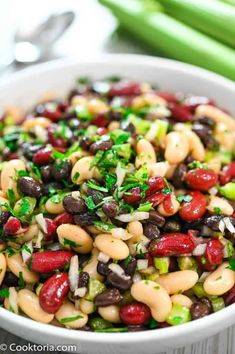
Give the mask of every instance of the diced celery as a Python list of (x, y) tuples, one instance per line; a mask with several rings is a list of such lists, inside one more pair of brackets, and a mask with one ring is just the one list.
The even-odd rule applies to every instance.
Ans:
[(224, 301), (222, 297), (218, 297), (210, 299), (212, 305), (213, 311), (214, 312), (216, 312), (224, 308), (225, 306), (225, 305)]
[(231, 152), (225, 151), (218, 151), (220, 152), (212, 151), (207, 151), (205, 157), (205, 161), (207, 162), (213, 159), (217, 159), (224, 165), (225, 165), (229, 164), (232, 160), (232, 156)]
[(117, 153), (119, 156), (124, 158), (128, 160), (130, 159), (132, 153), (131, 144), (127, 143), (125, 144), (119, 145), (115, 145), (114, 144), (113, 149), (117, 151)]
[(95, 278), (90, 278), (88, 288), (88, 294), (86, 295), (86, 299), (92, 301), (93, 301), (96, 296), (101, 293), (105, 290), (105, 285), (98, 280), (94, 279)]
[(150, 280), (157, 282), (159, 277), (159, 272), (156, 272), (152, 274), (147, 276), (147, 279)]
[(159, 143), (166, 135), (168, 127), (169, 124), (166, 121), (162, 120), (157, 120), (152, 123), (150, 128), (146, 134), (146, 138), (149, 140), (156, 142), (154, 143)]
[(97, 130), (97, 126), (93, 125), (89, 125), (85, 132), (85, 136), (89, 138), (91, 138), (96, 134)]
[(196, 260), (193, 257), (189, 256), (182, 256), (177, 258), (178, 265), (181, 271), (182, 270), (196, 270), (198, 267)]
[(129, 122), (131, 122), (135, 127), (137, 135), (138, 134), (143, 134), (147, 133), (147, 132), (150, 127), (151, 123), (149, 121), (145, 120), (142, 119), (133, 114), (130, 114), (128, 117)]
[(89, 322), (89, 326), (90, 324), (91, 329), (95, 330), (100, 329), (110, 328), (112, 327), (112, 323), (111, 323), (107, 321), (102, 318), (98, 317), (94, 317), (96, 318), (92, 318)]
[(158, 269), (160, 274), (168, 273), (168, 269), (169, 267), (170, 261), (169, 257), (154, 257), (154, 264), (156, 268), (157, 269)]
[(179, 325), (190, 321), (191, 319), (191, 314), (189, 309), (179, 304), (173, 304), (173, 306), (170, 314), (166, 320), (166, 322), (170, 324), (171, 325)]
[(197, 283), (193, 286), (192, 290), (196, 297), (197, 296), (199, 298), (206, 297), (208, 296), (206, 292), (205, 292), (203, 287), (203, 283), (197, 282), (199, 283)]
[(233, 200), (235, 200), (235, 184), (234, 182), (230, 182), (228, 183), (223, 186), (219, 188), (220, 193), (227, 198)]

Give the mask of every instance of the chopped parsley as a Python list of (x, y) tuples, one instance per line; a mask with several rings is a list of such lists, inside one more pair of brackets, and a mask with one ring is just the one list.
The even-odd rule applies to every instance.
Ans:
[(142, 204), (141, 203), (137, 210), (139, 211), (146, 212), (153, 210), (155, 209), (152, 207), (152, 203), (148, 202), (146, 202)]
[(190, 202), (192, 200), (192, 196), (188, 195), (179, 195), (181, 196), (177, 196), (177, 200), (180, 202)]
[(4, 289), (0, 289), (0, 297), (3, 298), (9, 298), (9, 288), (2, 288)]
[(235, 271), (235, 260), (233, 259), (229, 259), (229, 263), (230, 269), (233, 269), (231, 270)]
[(25, 288), (25, 282), (23, 277), (23, 273), (21, 272), (19, 272), (19, 285), (21, 289)]
[(103, 229), (101, 230), (109, 231), (116, 227), (115, 225), (106, 223), (101, 221), (95, 221), (93, 224), (97, 227)]
[(70, 240), (66, 238), (64, 238), (64, 242), (63, 242), (65, 247), (67, 244), (68, 246), (75, 247), (80, 247), (82, 246), (74, 241)]
[(8, 198), (11, 206), (14, 206), (15, 204), (15, 197), (13, 189), (8, 189)]
[(213, 210), (216, 215), (222, 215), (222, 210), (218, 207), (214, 207)]
[(63, 324), (75, 321), (83, 318), (83, 316), (79, 315), (76, 316), (63, 318), (59, 321), (59, 322)]
[(108, 189), (104, 187), (100, 186), (96, 184), (91, 181), (88, 181), (87, 184), (88, 187), (95, 190), (103, 192), (106, 192), (104, 193), (108, 192)]

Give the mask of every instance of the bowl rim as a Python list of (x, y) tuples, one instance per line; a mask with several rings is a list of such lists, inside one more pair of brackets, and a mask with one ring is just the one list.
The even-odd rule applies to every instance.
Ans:
[[(203, 318), (193, 321), (181, 325), (158, 329), (153, 329), (137, 332), (119, 332), (115, 333), (93, 332), (62, 328), (48, 324), (38, 322), (20, 315), (15, 314), (3, 308), (0, 308), (0, 318), (12, 325), (16, 325), (30, 331), (35, 331), (40, 334), (54, 336), (83, 342), (100, 343), (113, 343), (146, 342), (152, 340), (164, 340), (170, 337), (174, 339), (197, 331), (201, 332), (209, 327), (219, 323), (224, 323), (217, 329), (217, 333), (222, 327), (226, 328), (233, 322), (231, 318), (235, 313), (235, 303), (223, 309)], [(16, 73), (12, 73), (8, 76), (0, 80), (0, 89), (14, 82), (29, 78), (40, 73), (73, 67), (85, 65), (104, 65), (117, 64), (130, 65), (134, 63), (142, 67), (149, 66), (157, 66), (181, 73), (199, 77), (204, 80), (209, 81), (226, 89), (233, 91), (235, 96), (235, 83), (230, 80), (208, 70), (174, 60), (145, 55), (133, 54), (105, 54), (99, 56), (94, 59), (89, 58), (77, 59), (70, 59), (62, 58), (39, 64), (29, 68), (23, 69)], [(0, 326), (4, 328), (3, 321)]]

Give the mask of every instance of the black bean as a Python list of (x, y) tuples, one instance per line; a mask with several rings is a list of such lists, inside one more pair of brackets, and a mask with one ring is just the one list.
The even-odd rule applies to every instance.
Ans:
[(82, 226), (89, 226), (93, 224), (94, 222), (99, 220), (99, 218), (95, 213), (91, 212), (85, 212), (87, 213), (83, 213), (75, 215), (74, 218), (75, 224)]
[(212, 130), (215, 126), (215, 121), (210, 118), (209, 118), (205, 116), (200, 116), (202, 117), (199, 117), (197, 121), (202, 124), (205, 125), (206, 125), (212, 128)]
[(202, 141), (204, 143), (208, 137), (209, 136), (212, 134), (212, 129), (207, 125), (206, 125), (199, 123), (195, 122), (192, 126), (193, 133), (194, 131)]
[(125, 126), (124, 130), (131, 133), (131, 135), (134, 135), (136, 133), (136, 129), (133, 123), (129, 122), (131, 123), (129, 123)]
[(208, 136), (207, 140), (204, 143), (205, 147), (210, 150), (218, 150), (219, 148), (219, 142), (212, 136)]
[(71, 214), (76, 214), (83, 213), (87, 210), (86, 205), (83, 199), (81, 198), (73, 198), (72, 195), (66, 195), (63, 200), (63, 204), (64, 208), (67, 212)]
[(49, 182), (51, 183), (43, 184), (42, 187), (42, 194), (48, 196), (52, 194), (56, 194), (54, 193), (58, 190), (62, 190), (63, 189), (63, 185), (61, 183), (57, 182)]
[(192, 163), (193, 161), (194, 163), (194, 158), (190, 155), (186, 157), (184, 161), (185, 164), (188, 165)]
[(152, 240), (156, 238), (160, 235), (160, 230), (159, 230), (157, 225), (153, 223), (149, 222), (143, 225), (144, 236), (145, 235), (148, 239)]
[(0, 214), (0, 225), (4, 225), (7, 221), (8, 219), (11, 215), (11, 213), (7, 211), (1, 211)]
[(96, 154), (99, 151), (105, 151), (111, 148), (113, 144), (112, 140), (110, 139), (106, 140), (100, 140), (94, 143), (90, 146), (90, 149), (89, 149), (92, 154)]
[[(224, 218), (224, 215), (215, 215), (211, 216), (208, 217), (204, 218), (203, 219), (203, 224), (207, 226), (214, 231), (219, 231), (219, 225), (220, 221)], [(233, 225), (235, 225), (235, 220), (233, 218), (229, 217), (230, 220)]]
[(175, 188), (180, 189), (180, 188), (184, 188), (184, 176), (187, 171), (187, 166), (184, 164), (179, 164), (176, 168), (173, 175), (171, 182)]
[(59, 181), (64, 180), (70, 180), (70, 174), (72, 169), (72, 165), (70, 161), (68, 160), (60, 160), (62, 161), (57, 161), (53, 164), (52, 169), (52, 174), (55, 180)]
[(14, 287), (18, 286), (18, 284), (19, 278), (11, 272), (9, 271), (7, 272), (6, 272), (3, 282), (7, 287)]
[(21, 149), (23, 154), (27, 159), (31, 160), (34, 154), (38, 151), (44, 146), (40, 145), (34, 145), (26, 142), (22, 144)]
[(134, 275), (137, 265), (137, 260), (135, 258), (131, 258), (129, 261), (129, 259), (121, 261), (119, 264), (123, 269), (127, 275), (132, 276)]
[(181, 226), (180, 222), (173, 220), (168, 220), (164, 226), (164, 231), (167, 232), (179, 232), (181, 230)]
[(165, 223), (165, 218), (162, 216), (156, 211), (150, 211), (149, 213), (149, 217), (148, 221), (150, 221), (155, 224), (159, 227), (163, 227)]
[(111, 261), (110, 261), (106, 263), (99, 261), (98, 262), (97, 267), (97, 271), (100, 275), (105, 276), (107, 276), (110, 271), (109, 266), (111, 263)]
[(53, 176), (52, 175), (52, 166), (50, 165), (44, 165), (46, 166), (42, 166), (40, 172), (41, 170), (41, 175), (42, 179), (44, 182), (48, 182), (51, 181)]
[(87, 287), (89, 282), (89, 277), (90, 279), (89, 273), (85, 272), (83, 272), (83, 271), (79, 273), (79, 277), (78, 288)]
[(23, 194), (31, 197), (38, 198), (41, 196), (42, 192), (42, 187), (41, 183), (40, 183), (31, 177), (25, 176), (24, 177), (20, 177), (18, 181), (17, 182), (18, 187)]
[(99, 294), (95, 297), (94, 302), (96, 306), (107, 306), (119, 303), (122, 299), (123, 298), (119, 291), (120, 290), (113, 288), (115, 289), (107, 289), (100, 294)]
[(103, 199), (104, 198), (104, 194), (99, 191), (95, 190), (91, 188), (88, 188), (87, 191), (87, 195), (92, 197), (93, 200), (95, 204), (99, 204)]
[(103, 204), (102, 209), (105, 214), (109, 217), (115, 217), (117, 214), (118, 206), (117, 202), (113, 201), (109, 201), (111, 202), (106, 202), (108, 203)]
[(92, 143), (90, 139), (87, 137), (82, 137), (79, 143), (80, 143), (81, 148), (84, 150), (89, 150), (90, 147)]
[(112, 111), (112, 110), (108, 113), (108, 117), (111, 121), (112, 120), (118, 121), (122, 119), (123, 115), (120, 111)]
[(125, 278), (111, 271), (107, 276), (106, 281), (107, 281), (107, 285), (118, 289), (122, 291), (122, 290), (126, 290), (130, 288), (133, 282), (132, 281), (131, 277), (125, 277)]
[(201, 298), (200, 300), (196, 300), (192, 305), (190, 311), (191, 311), (192, 319), (195, 320), (204, 317), (208, 315), (212, 312), (212, 307), (210, 302), (209, 299), (205, 298)]
[(126, 228), (126, 223), (123, 222), (114, 218), (111, 218), (112, 223), (116, 226), (119, 227)]

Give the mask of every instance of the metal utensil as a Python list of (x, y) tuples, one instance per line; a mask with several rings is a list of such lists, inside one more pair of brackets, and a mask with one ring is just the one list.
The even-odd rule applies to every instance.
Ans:
[(70, 25), (73, 23), (75, 16), (74, 12), (70, 11), (58, 14), (52, 15), (49, 17), (30, 32), (26, 34), (19, 30), (15, 36), (15, 48), (14, 52), (15, 56), (15, 64), (30, 64), (35, 62), (44, 60), (49, 57), (51, 51), (54, 43), (60, 38)]

